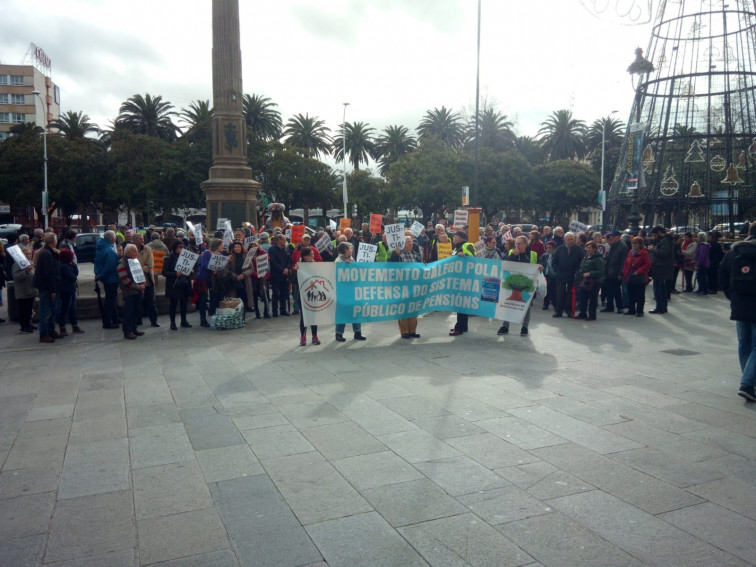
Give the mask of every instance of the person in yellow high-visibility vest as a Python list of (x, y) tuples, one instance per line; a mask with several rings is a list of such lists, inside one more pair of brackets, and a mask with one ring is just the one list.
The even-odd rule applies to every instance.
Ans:
[[(456, 231), (452, 238), (452, 243), (454, 247), (453, 255), (462, 256), (468, 256), (475, 257), (475, 249), (473, 244), (467, 241), (467, 234), (462, 231)], [(468, 331), (468, 314), (461, 313), (457, 313), (457, 320), (454, 328), (450, 330), (449, 335), (454, 336), (462, 335), (463, 333)]]

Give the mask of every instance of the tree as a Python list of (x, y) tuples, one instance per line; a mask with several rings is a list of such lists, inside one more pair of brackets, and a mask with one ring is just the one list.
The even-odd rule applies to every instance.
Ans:
[(395, 162), (402, 156), (414, 150), (417, 146), (417, 142), (415, 138), (409, 135), (407, 127), (396, 125), (386, 127), (383, 131), (383, 134), (376, 139), (375, 148), (375, 154), (378, 161), (380, 174), (384, 175), (390, 164)]
[[(346, 122), (344, 128), (346, 131), (346, 149), (349, 161), (355, 170), (359, 170), (359, 164), (363, 162), (367, 164), (369, 159), (374, 159), (376, 154), (373, 136), (374, 129), (365, 123), (361, 122), (350, 123)], [(344, 139), (341, 134), (343, 129), (341, 127), (337, 136), (333, 138), (331, 146), (332, 154), (337, 162), (342, 161), (344, 151), (343, 147), (344, 143)]]
[(210, 105), (209, 100), (197, 100), (191, 102), (187, 108), (183, 108), (179, 114), (180, 119), (187, 125), (189, 129), (211, 121), (213, 116), (213, 109)]
[(582, 159), (586, 154), (585, 144), (583, 139), (586, 129), (584, 121), (574, 119), (571, 110), (560, 110), (555, 112), (545, 121), (541, 123), (541, 128), (538, 133), (544, 149), (552, 161), (567, 159)]
[(288, 120), (282, 135), (286, 137), (285, 144), (296, 147), (303, 151), (305, 156), (317, 158), (322, 154), (330, 154), (330, 139), (329, 135), (330, 129), (325, 126), (325, 122), (316, 117), (310, 117), (309, 114), (298, 114)]
[(277, 109), (277, 105), (269, 98), (262, 95), (252, 94), (253, 95), (245, 94), (243, 98), (243, 110), (249, 134), (252, 139), (264, 141), (277, 140), (282, 136), (282, 121), (280, 113)]
[(517, 137), (514, 143), (515, 149), (521, 153), (527, 160), (533, 166), (541, 164), (545, 161), (545, 153), (540, 143), (532, 137), (526, 136)]
[(33, 123), (15, 125), (11, 130), (14, 135), (0, 143), (0, 200), (18, 205), (30, 206), (35, 208), (40, 219), (44, 216), (41, 207), (41, 195), (43, 188), (43, 164), (42, 129)]
[(142, 134), (170, 141), (175, 140), (181, 131), (173, 122), (172, 117), (178, 116), (170, 103), (162, 101), (162, 96), (153, 97), (147, 93), (144, 98), (139, 94), (135, 94), (122, 104), (119, 110), (119, 114), (114, 123), (114, 130), (126, 130), (136, 134)]
[(70, 110), (56, 119), (51, 121), (47, 126), (52, 129), (57, 129), (59, 134), (69, 139), (82, 139), (89, 133), (99, 133), (99, 127), (95, 124), (91, 122), (89, 116), (83, 113), (83, 111), (75, 112)]
[[(497, 152), (502, 152), (513, 148), (516, 137), (511, 129), (513, 124), (505, 116), (491, 107), (483, 109), (479, 114), (478, 127), (478, 133), (479, 147), (487, 147)], [(474, 115), (469, 121), (467, 125), (465, 146), (469, 148), (474, 148), (476, 124)]]
[(454, 149), (460, 148), (464, 140), (464, 133), (460, 115), (452, 112), (444, 106), (426, 112), (417, 129), (420, 138), (428, 138), (432, 137), (437, 139), (447, 146)]
[[(487, 218), (504, 209), (508, 212), (523, 209), (531, 209), (534, 205), (534, 196), (532, 191), (534, 180), (533, 168), (523, 156), (515, 150), (504, 152), (496, 152), (485, 146), (479, 153), (479, 176), (478, 189), (475, 204), (480, 207)], [(467, 178), (472, 178), (472, 162), (470, 158), (466, 163), (465, 173)]]
[(604, 168), (604, 186), (608, 188), (610, 184), (619, 161), (621, 149), (624, 137), (625, 125), (622, 121), (607, 117), (595, 120), (587, 131), (585, 138), (586, 146), (590, 156), (590, 160), (595, 172), (600, 175), (602, 155), (601, 148), (602, 137), (605, 127)]
[(371, 213), (383, 214), (387, 206), (387, 204), (391, 199), (387, 192), (388, 190), (387, 184), (383, 178), (373, 176), (369, 170), (356, 170), (347, 176), (350, 202), (357, 206), (358, 216), (360, 218), (364, 217)]
[(553, 224), (557, 218), (561, 222), (569, 221), (569, 215), (578, 208), (588, 206), (596, 203), (599, 186), (599, 179), (595, 172), (587, 165), (570, 160), (560, 160), (549, 162), (535, 169), (535, 186), (538, 204), (542, 210), (551, 210), (550, 223)]

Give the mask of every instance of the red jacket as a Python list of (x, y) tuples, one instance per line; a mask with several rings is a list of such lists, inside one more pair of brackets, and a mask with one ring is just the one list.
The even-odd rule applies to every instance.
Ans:
[[(291, 258), (292, 262), (292, 270), (299, 261), (301, 256), (301, 252), (302, 246), (298, 245), (292, 252)], [(315, 262), (323, 262), (322, 258), (318, 250), (313, 246), (312, 247), (313, 254)]]
[(637, 250), (633, 249), (628, 252), (622, 272), (623, 280), (628, 281), (630, 274), (641, 274), (645, 276), (645, 282), (648, 283), (648, 274), (651, 267), (651, 260), (647, 249), (643, 248)]

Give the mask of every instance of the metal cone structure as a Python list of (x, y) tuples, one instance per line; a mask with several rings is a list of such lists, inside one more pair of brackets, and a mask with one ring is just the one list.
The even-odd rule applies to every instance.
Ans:
[[(756, 0), (662, 0), (659, 5), (645, 59), (636, 50), (636, 59), (628, 69), (636, 81), (635, 94), (619, 164), (608, 195), (606, 219), (616, 227), (661, 224), (667, 226), (682, 225), (709, 228), (715, 224), (735, 222), (756, 215), (756, 161), (753, 149), (756, 136)], [(665, 173), (671, 169), (682, 188), (698, 182), (704, 197), (669, 190), (669, 180)], [(731, 163), (738, 164), (739, 183), (723, 180), (722, 171)]]

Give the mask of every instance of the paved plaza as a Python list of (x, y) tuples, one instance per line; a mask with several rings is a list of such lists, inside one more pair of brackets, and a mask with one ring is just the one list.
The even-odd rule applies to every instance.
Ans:
[(739, 381), (734, 328), (724, 296), (683, 295), (674, 295), (668, 315), (639, 318), (600, 313), (596, 323), (553, 318), (537, 304), (528, 336), (496, 336), (497, 322), (471, 317), (469, 335), (448, 337), (454, 315), (437, 313), (420, 318), (417, 341), (400, 340), (396, 322), (364, 325), (367, 342), (335, 343), (332, 327), (320, 328), (321, 346), (300, 347), (296, 317), (251, 322), (246, 329), (223, 332), (199, 328), (197, 314), (189, 315), (194, 328), (170, 332), (167, 318), (136, 341), (125, 341), (118, 330), (103, 331), (98, 320), (83, 320), (84, 333), (41, 346), (36, 335), (20, 335), (17, 323), (0, 324), (0, 566), (112, 567), (150, 565), (177, 567), (288, 566), (348, 567), (663, 566), (735, 566), (756, 564), (756, 406), (736, 397)]

